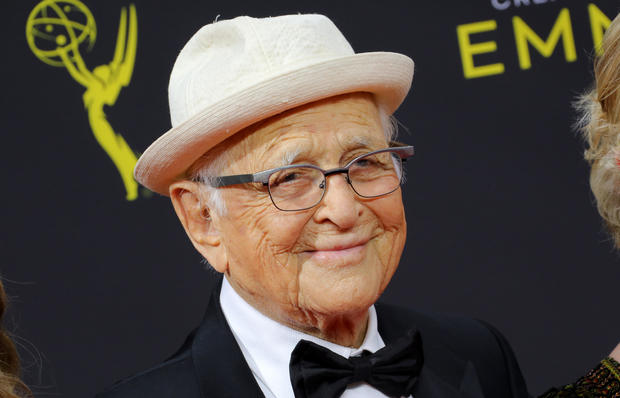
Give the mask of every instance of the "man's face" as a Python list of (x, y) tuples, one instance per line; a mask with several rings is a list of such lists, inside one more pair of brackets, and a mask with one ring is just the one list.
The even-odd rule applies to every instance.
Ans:
[[(344, 173), (327, 177), (326, 193), (320, 204), (308, 210), (289, 212), (278, 210), (271, 201), (267, 189), (259, 184), (246, 184), (220, 188), (228, 211), (216, 221), (226, 255), (226, 275), (234, 289), (256, 308), (277, 321), (302, 329), (312, 328), (314, 317), (347, 315), (364, 311), (376, 301), (387, 285), (397, 267), (406, 237), (406, 225), (400, 190), (379, 198), (367, 199), (359, 197), (346, 182)], [(254, 126), (241, 133), (228, 150), (232, 160), (221, 175), (252, 173), (292, 163), (314, 164), (324, 169), (340, 167), (361, 154), (388, 147), (377, 108), (369, 94), (355, 94), (331, 98), (292, 110)]]

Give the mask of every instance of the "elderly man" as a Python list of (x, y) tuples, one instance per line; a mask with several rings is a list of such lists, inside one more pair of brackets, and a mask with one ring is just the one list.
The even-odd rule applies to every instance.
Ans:
[(413, 155), (413, 147), (394, 143), (391, 115), (409, 92), (414, 64), (407, 56), (391, 53), (356, 53), (330, 20), (320, 15), (294, 15), (262, 19), (242, 17), (206, 25), (191, 38), (179, 55), (170, 78), (170, 105), (173, 128), (149, 147), (136, 165), (135, 178), (153, 191), (170, 196), (178, 216), (193, 245), (224, 278), (213, 293), (203, 322), (174, 357), (156, 367), (117, 384), (100, 397), (403, 397), (527, 397), (522, 376), (508, 344), (492, 327), (475, 320), (421, 313), (375, 304), (397, 268), (406, 239), (406, 225), (400, 187), (403, 180), (403, 160)]

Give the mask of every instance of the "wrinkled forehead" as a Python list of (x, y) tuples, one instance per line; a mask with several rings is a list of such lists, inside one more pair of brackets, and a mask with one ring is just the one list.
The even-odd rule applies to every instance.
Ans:
[(371, 94), (365, 93), (356, 93), (333, 97), (302, 106), (288, 111), (255, 124), (238, 133), (227, 143), (226, 152), (231, 163), (262, 169), (295, 163), (309, 157), (319, 157), (328, 153), (332, 155), (362, 148), (373, 149), (383, 148), (387, 144), (379, 110)]

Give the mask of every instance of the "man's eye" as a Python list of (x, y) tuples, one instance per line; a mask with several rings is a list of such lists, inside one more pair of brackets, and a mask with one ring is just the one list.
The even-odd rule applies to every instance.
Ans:
[(377, 167), (379, 166), (379, 162), (375, 159), (371, 158), (366, 158), (362, 159), (359, 159), (359, 160), (355, 162), (355, 167), (364, 168), (368, 168)]
[(292, 171), (288, 172), (283, 172), (273, 178), (271, 182), (271, 185), (278, 185), (282, 184), (295, 182), (299, 180), (301, 178), (301, 174), (297, 171)]
[(283, 176), (281, 180), (278, 182), (288, 182), (293, 181), (299, 178), (299, 173), (295, 172), (291, 172)]

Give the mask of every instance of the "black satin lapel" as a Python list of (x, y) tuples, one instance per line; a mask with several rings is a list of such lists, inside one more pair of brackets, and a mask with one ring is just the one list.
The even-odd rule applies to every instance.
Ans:
[(433, 370), (425, 366), (424, 366), (420, 375), (420, 378), (414, 390), (413, 395), (416, 398), (433, 398), (437, 397), (446, 398), (461, 398), (464, 396), (453, 385), (447, 382), (436, 374)]
[[(440, 354), (436, 352), (425, 353), (425, 363), (413, 395), (416, 398), (432, 398), (436, 397), (449, 398), (484, 398), (484, 394), (481, 387), (474, 365), (468, 361), (464, 361), (453, 354), (446, 350)], [(432, 354), (437, 354), (441, 359), (443, 364), (439, 364), (434, 361), (427, 360)]]
[(376, 305), (379, 331), (386, 344), (392, 342), (412, 327), (416, 327), (420, 332), (423, 345), (424, 363), (419, 381), (414, 390), (413, 397), (418, 398), (433, 398), (437, 397), (448, 398), (485, 398), (479, 382), (476, 370), (472, 363), (463, 359), (449, 349), (441, 342), (433, 338), (434, 336), (425, 335), (425, 329), (416, 322), (415, 318), (402, 317), (395, 313), (388, 311), (380, 311), (384, 307)]
[(468, 361), (466, 366), (464, 375), (461, 383), (460, 390), (465, 393), (469, 395), (465, 395), (472, 398), (484, 398), (484, 395), (482, 389), (475, 367), (472, 362)]
[(244, 358), (226, 321), (220, 306), (219, 296), (221, 288), (222, 280), (220, 279), (214, 289), (210, 298), (204, 320), (197, 332), (192, 347), (194, 362), (203, 398), (228, 398), (251, 397), (263, 398), (264, 396)]

